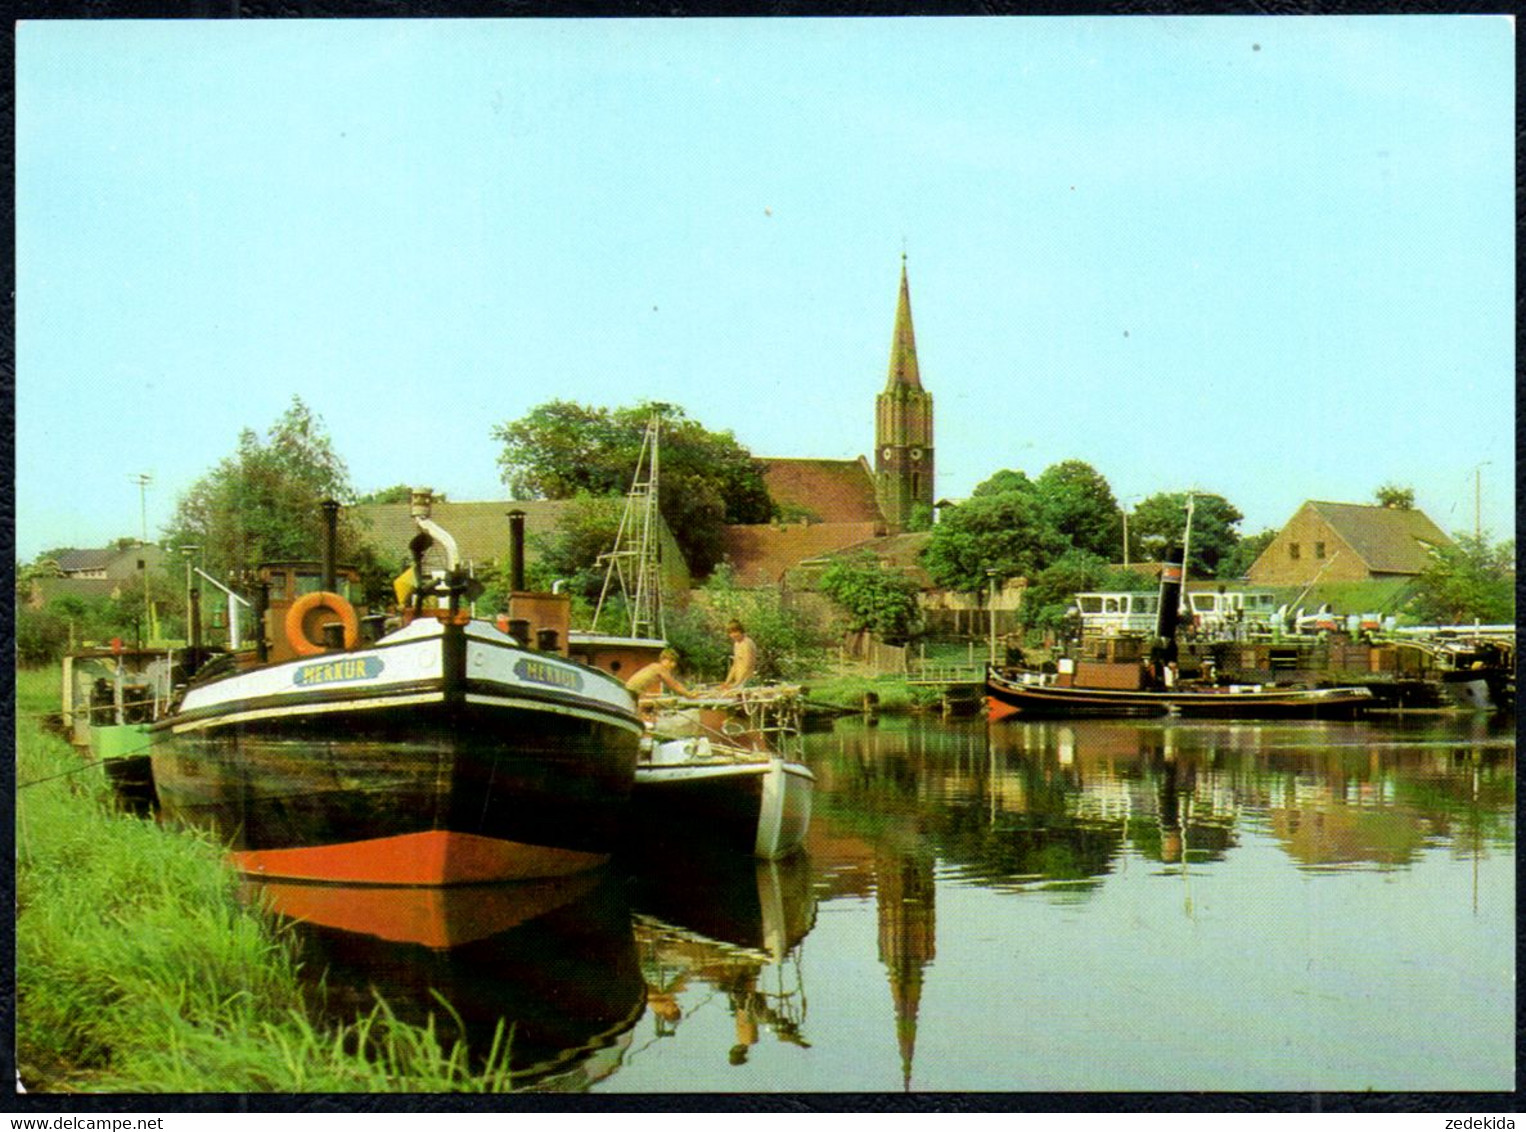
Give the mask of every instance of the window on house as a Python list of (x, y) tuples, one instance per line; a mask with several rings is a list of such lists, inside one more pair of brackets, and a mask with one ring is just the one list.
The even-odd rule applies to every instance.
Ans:
[(1314, 544), (1314, 558), (1321, 559), (1325, 558), (1326, 552), (1325, 542), (1319, 541)]
[(1289, 554), (1291, 559), (1296, 560), (1301, 558), (1301, 549), (1300, 544), (1296, 542), (1289, 543)]

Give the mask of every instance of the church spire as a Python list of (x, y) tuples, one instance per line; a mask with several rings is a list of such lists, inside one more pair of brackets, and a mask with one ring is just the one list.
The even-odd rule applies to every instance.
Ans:
[(875, 474), (880, 509), (889, 527), (896, 531), (922, 528), (931, 521), (934, 498), (933, 423), (932, 395), (921, 384), (912, 321), (906, 258), (904, 251), (887, 384), (876, 400), (876, 441)]
[(906, 256), (903, 251), (899, 296), (895, 320), (886, 393), (899, 388), (922, 390), (917, 359), (910, 303)]

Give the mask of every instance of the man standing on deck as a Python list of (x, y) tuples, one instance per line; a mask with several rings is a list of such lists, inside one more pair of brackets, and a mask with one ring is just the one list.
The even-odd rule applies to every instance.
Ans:
[(739, 621), (733, 620), (727, 625), (727, 631), (733, 643), (731, 664), (725, 679), (720, 686), (721, 690), (729, 690), (741, 687), (749, 681), (753, 674), (756, 666), (757, 652), (755, 643), (748, 637), (743, 626)]

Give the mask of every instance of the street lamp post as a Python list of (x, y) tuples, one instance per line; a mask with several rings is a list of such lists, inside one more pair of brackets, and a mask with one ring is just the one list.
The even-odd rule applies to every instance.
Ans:
[(989, 593), (988, 599), (989, 615), (989, 663), (994, 667), (996, 663), (996, 580), (997, 572), (993, 567), (987, 570)]

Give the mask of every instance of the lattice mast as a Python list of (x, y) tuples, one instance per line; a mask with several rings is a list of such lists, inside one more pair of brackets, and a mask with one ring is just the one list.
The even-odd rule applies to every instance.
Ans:
[(665, 639), (665, 623), (660, 586), (658, 532), (659, 527), (660, 413), (653, 413), (645, 431), (631, 487), (626, 499), (613, 550), (598, 557), (606, 569), (592, 628), (596, 629), (613, 586), (624, 597), (629, 619), (628, 634), (634, 638)]

